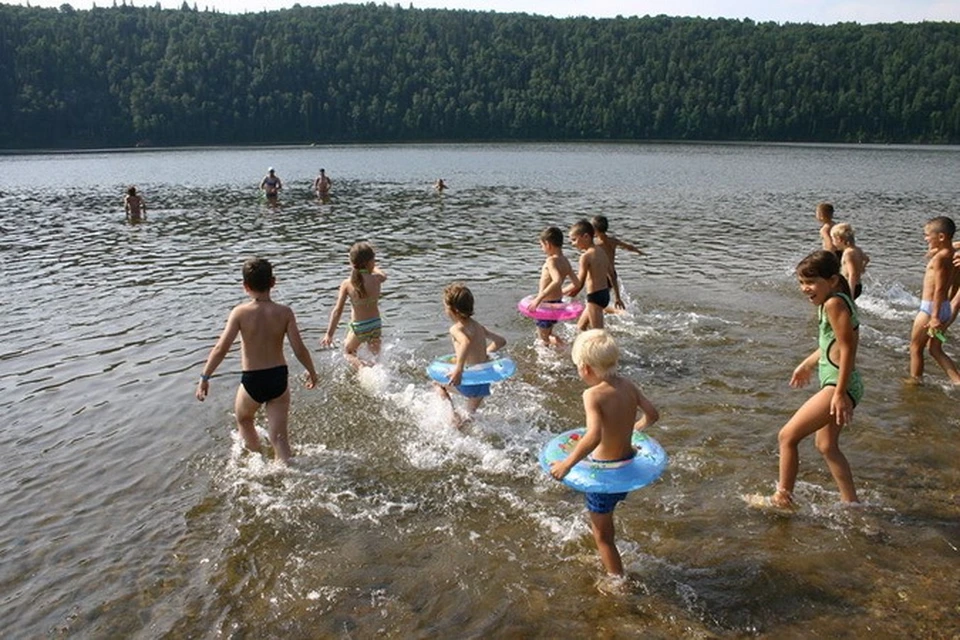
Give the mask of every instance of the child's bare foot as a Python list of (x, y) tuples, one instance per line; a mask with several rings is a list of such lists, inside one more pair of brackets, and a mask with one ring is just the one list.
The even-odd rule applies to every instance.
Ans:
[(551, 334), (548, 340), (547, 345), (557, 348), (564, 347), (566, 344), (562, 339), (555, 335)]
[(910, 376), (903, 379), (903, 383), (908, 386), (920, 386), (924, 383), (921, 377)]
[(795, 512), (797, 508), (790, 493), (784, 490), (778, 490), (771, 496), (766, 496), (758, 494), (751, 494), (742, 496), (749, 507), (761, 510), (772, 511), (780, 513), (791, 513)]

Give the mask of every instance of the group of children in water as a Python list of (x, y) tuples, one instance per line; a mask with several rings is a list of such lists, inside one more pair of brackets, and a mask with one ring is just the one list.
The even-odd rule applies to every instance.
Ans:
[[(839, 446), (840, 432), (850, 422), (863, 394), (863, 384), (855, 365), (860, 322), (855, 300), (862, 291), (862, 273), (870, 260), (856, 244), (851, 225), (834, 224), (832, 206), (823, 203), (816, 209), (824, 248), (805, 257), (795, 268), (801, 291), (818, 308), (819, 346), (794, 369), (789, 384), (795, 388), (808, 384), (816, 368), (820, 389), (800, 407), (779, 432), (779, 480), (772, 496), (746, 496), (752, 506), (794, 509), (793, 491), (799, 467), (798, 446), (805, 437), (816, 433), (816, 444), (839, 488), (842, 502), (855, 504), (858, 500), (850, 466)], [(550, 474), (559, 481), (586, 456), (598, 461), (621, 460), (632, 456), (631, 434), (656, 422), (660, 413), (635, 384), (617, 373), (619, 350), (613, 337), (604, 330), (604, 313), (624, 308), (614, 263), (616, 247), (643, 254), (637, 247), (608, 235), (607, 219), (601, 216), (580, 220), (569, 228), (568, 239), (580, 252), (576, 271), (563, 254), (564, 234), (558, 227), (548, 227), (538, 237), (545, 257), (537, 294), (530, 304), (531, 313), (542, 303), (558, 302), (585, 289), (587, 302), (577, 324), (579, 332), (570, 354), (586, 387), (583, 396), (586, 432), (565, 460), (552, 464)], [(290, 397), (283, 343), (285, 335), (307, 373), (306, 386), (311, 389), (318, 380), (309, 350), (303, 344), (292, 309), (272, 301), (269, 293), (275, 282), (269, 261), (254, 257), (243, 265), (243, 285), (251, 300), (232, 309), (223, 332), (204, 365), (195, 396), (202, 401), (209, 391), (209, 380), (239, 334), (242, 338), (242, 376), (235, 400), (236, 423), (248, 451), (262, 450), (253, 420), (258, 407), (266, 405), (270, 439), (278, 460), (285, 463), (291, 456), (286, 430)], [(918, 381), (923, 371), (923, 353), (926, 348), (954, 383), (960, 384), (960, 374), (942, 348), (943, 332), (960, 310), (960, 294), (957, 290), (953, 220), (939, 216), (928, 221), (923, 231), (929, 248), (921, 305), (911, 335), (911, 377)], [(358, 356), (364, 343), (375, 360), (380, 351), (381, 323), (378, 302), (387, 275), (377, 266), (373, 246), (361, 241), (350, 248), (350, 276), (342, 281), (321, 345), (330, 347), (348, 299), (352, 313), (343, 349), (346, 359), (357, 368), (373, 363)], [(453, 410), (454, 424), (462, 427), (489, 393), (489, 385), (463, 385), (465, 368), (485, 362), (507, 342), (474, 318), (474, 294), (460, 282), (443, 289), (443, 300), (455, 353), (455, 365), (448, 384), (437, 384), (439, 393), (452, 403), (450, 392), (454, 389), (466, 398), (466, 417)], [(586, 494), (592, 532), (607, 573), (619, 576), (624, 572), (615, 541), (613, 510), (626, 494)], [(537, 320), (537, 332), (542, 344), (560, 347), (564, 342), (552, 332), (556, 322)]]

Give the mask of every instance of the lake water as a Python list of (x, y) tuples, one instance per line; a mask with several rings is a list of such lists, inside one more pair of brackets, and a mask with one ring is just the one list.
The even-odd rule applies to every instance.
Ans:
[[(0, 485), (0, 626), (8, 637), (260, 638), (637, 637), (956, 637), (960, 632), (959, 394), (931, 360), (925, 386), (905, 386), (908, 339), (924, 267), (923, 222), (936, 214), (960, 218), (960, 147), (590, 144), (491, 144), (212, 149), (0, 156), (0, 221), (5, 321), (0, 328), (0, 396), (6, 453)], [(515, 312), (516, 300), (534, 291), (542, 258), (536, 238), (542, 227), (607, 214), (614, 234), (642, 246), (648, 256), (618, 255), (629, 313), (608, 319), (623, 352), (621, 367), (661, 409), (662, 420), (650, 430), (672, 457), (662, 480), (631, 495), (616, 511), (618, 543), (632, 582), (626, 594), (602, 595), (594, 585), (602, 573), (580, 495), (544, 476), (535, 455), (551, 434), (582, 424), (581, 385), (568, 356), (536, 347), (533, 323)], [(861, 299), (860, 366), (867, 392), (842, 440), (864, 507), (840, 508), (836, 486), (810, 440), (802, 443), (797, 515), (786, 517), (748, 510), (740, 495), (773, 490), (777, 475), (777, 430), (812, 392), (787, 386), (793, 367), (816, 347), (815, 310), (798, 291), (792, 268), (819, 243), (813, 207), (830, 200), (872, 258)], [(290, 430), (297, 466), (285, 470), (240, 450), (231, 411), (241, 365), (237, 346), (220, 368), (204, 404), (192, 397), (201, 367), (232, 306), (243, 301), (241, 261), (254, 254), (272, 259), (278, 279), (273, 298), (294, 308), (323, 382), (314, 390), (294, 388)], [(473, 288), (478, 319), (506, 337), (519, 374), (495, 388), (469, 434), (452, 430), (423, 370), (434, 357), (450, 351), (441, 288), (458, 279)], [(334, 350), (318, 349), (340, 281), (348, 275), (347, 248), (360, 238), (372, 241), (388, 277), (383, 300), (385, 350), (382, 365), (357, 375)], [(136, 184), (150, 207), (147, 223), (126, 224), (120, 202), (128, 184)], [(286, 184), (278, 208), (261, 201), (255, 188), (270, 165)], [(335, 182), (331, 203), (317, 203), (309, 185), (321, 166)], [(440, 197), (429, 186), (441, 175), (451, 188)], [(946, 351), (960, 358), (960, 336), (951, 336)]]

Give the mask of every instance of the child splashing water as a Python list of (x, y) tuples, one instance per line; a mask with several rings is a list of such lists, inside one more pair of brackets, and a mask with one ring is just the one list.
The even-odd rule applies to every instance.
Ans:
[(769, 497), (755, 495), (746, 497), (748, 504), (757, 507), (772, 506), (779, 509), (794, 508), (793, 493), (799, 466), (798, 444), (806, 437), (815, 433), (815, 442), (839, 488), (842, 502), (855, 504), (858, 500), (849, 463), (838, 446), (841, 429), (851, 423), (854, 409), (863, 396), (863, 385), (855, 364), (858, 342), (859, 319), (847, 282), (841, 274), (839, 261), (833, 252), (821, 250), (810, 254), (799, 263), (796, 270), (801, 290), (818, 309), (819, 331), (819, 348), (801, 362), (791, 375), (790, 386), (801, 387), (808, 383), (815, 366), (819, 370), (820, 390), (802, 405), (779, 432), (779, 482), (775, 493)]
[(358, 242), (351, 247), (349, 254), (351, 269), (350, 277), (341, 282), (336, 303), (331, 313), (328, 329), (321, 341), (321, 346), (329, 346), (333, 344), (333, 336), (339, 323), (347, 297), (351, 303), (351, 320), (343, 349), (345, 357), (354, 367), (371, 366), (375, 362), (367, 362), (359, 358), (357, 353), (360, 346), (365, 342), (375, 359), (380, 353), (381, 339), (381, 321), (378, 306), (382, 283), (386, 280), (386, 276), (376, 265), (374, 249), (368, 242)]

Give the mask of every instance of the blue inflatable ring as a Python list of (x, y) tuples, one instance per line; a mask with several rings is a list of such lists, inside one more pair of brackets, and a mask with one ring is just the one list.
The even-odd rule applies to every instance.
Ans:
[[(508, 357), (499, 357), (483, 363), (466, 367), (462, 373), (461, 385), (468, 386), (487, 384), (501, 381), (513, 375), (517, 369), (513, 360)], [(448, 384), (455, 367), (455, 354), (451, 354), (435, 359), (427, 368), (427, 373), (432, 379), (443, 384)]]
[[(589, 457), (577, 463), (563, 479), (563, 483), (578, 491), (593, 493), (620, 493), (635, 490), (650, 484), (659, 478), (667, 465), (668, 459), (667, 454), (658, 442), (642, 432), (634, 431), (632, 437), (632, 444), (638, 450), (634, 457), (626, 461), (608, 462), (591, 461)], [(549, 474), (551, 462), (564, 460), (575, 447), (586, 431), (583, 427), (562, 433), (551, 439), (542, 449), (539, 459), (541, 467)]]

